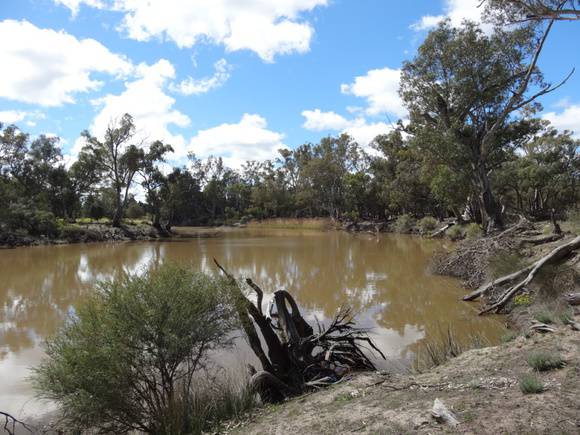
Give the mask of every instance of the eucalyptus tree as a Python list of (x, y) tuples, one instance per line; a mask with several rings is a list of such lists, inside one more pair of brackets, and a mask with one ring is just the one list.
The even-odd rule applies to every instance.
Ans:
[(169, 150), (163, 147), (159, 148), (153, 147), (153, 153), (146, 154), (143, 148), (143, 141), (135, 141), (136, 130), (132, 115), (124, 114), (119, 120), (111, 122), (105, 132), (102, 141), (85, 130), (82, 134), (87, 143), (83, 148), (80, 158), (93, 164), (98, 174), (105, 178), (105, 182), (112, 188), (115, 194), (112, 222), (113, 226), (120, 226), (130, 195), (130, 191), (134, 184), (136, 174), (147, 166), (161, 161), (163, 154)]
[(488, 12), (504, 21), (511, 22), (536, 22), (546, 20), (569, 21), (580, 20), (580, 0), (487, 0), (487, 6)]
[(539, 35), (532, 26), (521, 26), (509, 31), (497, 27), (492, 34), (485, 34), (476, 24), (468, 22), (456, 29), (446, 20), (428, 35), (412, 61), (405, 63), (402, 69), (400, 94), (409, 111), (411, 123), (407, 130), (417, 145), (432, 158), (469, 179), (478, 197), (483, 225), (488, 230), (503, 227), (502, 206), (494, 195), (490, 178), (495, 170), (505, 162), (520, 139), (537, 127), (537, 123), (529, 118), (541, 107), (535, 99), (562, 86), (564, 81), (554, 86), (546, 82), (536, 64), (552, 23)]

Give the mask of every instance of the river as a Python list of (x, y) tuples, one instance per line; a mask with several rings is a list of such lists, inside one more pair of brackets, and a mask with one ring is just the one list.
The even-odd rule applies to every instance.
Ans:
[[(293, 294), (307, 318), (327, 322), (342, 304), (348, 304), (356, 310), (360, 326), (373, 328), (373, 338), (392, 364), (409, 365), (422, 341), (438, 336), (450, 326), (462, 340), (477, 332), (492, 343), (497, 342), (504, 331), (501, 321), (493, 317), (477, 317), (476, 307), (459, 300), (464, 291), (455, 279), (431, 275), (427, 268), (434, 250), (442, 247), (445, 242), (400, 235), (351, 234), (335, 231), (266, 230), (237, 229), (223, 231), (216, 237), (204, 237), (177, 241), (49, 246), (0, 250), (0, 410), (23, 416), (38, 415), (50, 410), (51, 405), (37, 400), (27, 378), (30, 374), (30, 367), (35, 366), (43, 356), (43, 340), (54, 333), (75, 308), (92, 290), (93, 285), (97, 280), (110, 278), (123, 272), (138, 273), (152, 262), (173, 261), (189, 265), (195, 270), (215, 273), (212, 258), (218, 259), (235, 276), (250, 277), (269, 294), (276, 289), (286, 289)], [(219, 355), (220, 363), (227, 367), (243, 367), (245, 362), (254, 361), (245, 344), (241, 342), (237, 350)]]

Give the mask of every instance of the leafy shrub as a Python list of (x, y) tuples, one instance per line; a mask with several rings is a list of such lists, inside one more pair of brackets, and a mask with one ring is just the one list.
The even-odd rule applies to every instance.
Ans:
[(544, 392), (545, 388), (541, 380), (536, 376), (531, 374), (527, 374), (521, 376), (519, 380), (519, 386), (522, 393), (527, 394), (538, 394)]
[(527, 359), (528, 365), (535, 370), (540, 371), (547, 371), (563, 367), (565, 363), (559, 354), (541, 351), (529, 355)]
[(432, 232), (437, 228), (438, 222), (435, 218), (430, 216), (426, 216), (419, 221), (418, 225), (422, 234), (426, 234)]
[(31, 235), (38, 236), (44, 235), (52, 238), (58, 234), (58, 224), (53, 213), (43, 210), (35, 209), (33, 205), (19, 203), (12, 204), (8, 214), (5, 219), (8, 229), (13, 230), (17, 230), (22, 229), (26, 231)]
[(539, 322), (543, 323), (548, 324), (554, 323), (554, 317), (552, 313), (548, 311), (539, 311), (534, 314), (534, 318)]
[(516, 306), (527, 306), (531, 304), (531, 298), (529, 294), (519, 294), (514, 297), (514, 302)]
[(451, 240), (456, 241), (462, 239), (464, 236), (464, 234), (461, 227), (457, 225), (454, 225), (446, 231), (446, 234)]
[(72, 428), (85, 429), (91, 428), (104, 432), (124, 432), (135, 430), (150, 433), (188, 433), (190, 428), (177, 426), (188, 423), (183, 414), (185, 399), (191, 396), (190, 388), (194, 374), (207, 363), (208, 352), (231, 344), (231, 332), (235, 326), (235, 316), (230, 304), (224, 304), (226, 282), (177, 266), (165, 264), (140, 276), (126, 275), (112, 281), (99, 283), (93, 295), (46, 345), (46, 357), (34, 372), (33, 382), (40, 396), (57, 402), (67, 425)]
[(466, 238), (471, 240), (476, 239), (482, 237), (483, 233), (482, 229), (481, 228), (478, 224), (474, 223), (471, 223), (465, 226), (465, 234)]
[(393, 226), (394, 231), (400, 233), (406, 233), (410, 232), (414, 224), (414, 219), (408, 214), (403, 214), (398, 217), (395, 222)]

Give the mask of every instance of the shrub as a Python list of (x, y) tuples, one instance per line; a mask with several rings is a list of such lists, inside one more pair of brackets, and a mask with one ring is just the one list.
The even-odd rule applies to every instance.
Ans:
[(465, 231), (466, 238), (471, 240), (476, 239), (482, 237), (483, 233), (483, 232), (481, 228), (478, 224), (474, 223), (471, 223), (467, 225), (466, 224)]
[(540, 371), (547, 371), (563, 367), (565, 363), (559, 354), (555, 353), (545, 352), (535, 352), (537, 353), (530, 354), (527, 359), (528, 365), (535, 370)]
[(521, 376), (519, 380), (519, 386), (522, 393), (527, 394), (538, 394), (544, 392), (545, 388), (541, 380), (536, 376), (531, 374), (527, 374)]
[(554, 323), (554, 317), (552, 313), (548, 311), (539, 311), (534, 314), (534, 318), (539, 322), (543, 323), (548, 324)]
[(432, 232), (437, 228), (438, 222), (435, 218), (430, 216), (426, 216), (420, 220), (418, 224), (421, 232), (423, 234), (431, 233)]
[(462, 229), (459, 225), (454, 225), (446, 231), (446, 234), (451, 240), (456, 241), (462, 239), (464, 236)]
[(531, 298), (529, 294), (519, 294), (514, 297), (514, 304), (517, 306), (527, 306), (531, 304)]
[(504, 343), (506, 343), (510, 342), (514, 340), (518, 337), (518, 333), (514, 331), (511, 331), (505, 334), (501, 337), (501, 341)]
[(224, 304), (225, 282), (202, 274), (189, 272), (186, 268), (165, 264), (140, 276), (126, 275), (112, 281), (99, 283), (93, 295), (46, 345), (46, 357), (34, 371), (32, 380), (40, 396), (57, 402), (67, 426), (81, 430), (91, 428), (104, 432), (124, 432), (135, 430), (150, 433), (187, 433), (189, 428), (175, 426), (187, 423), (183, 416), (182, 398), (188, 396), (194, 375), (207, 361), (209, 351), (230, 345), (235, 316), (230, 304)]
[(398, 217), (395, 222), (393, 226), (394, 231), (400, 233), (405, 233), (410, 232), (412, 228), (414, 223), (414, 219), (408, 214), (403, 214)]

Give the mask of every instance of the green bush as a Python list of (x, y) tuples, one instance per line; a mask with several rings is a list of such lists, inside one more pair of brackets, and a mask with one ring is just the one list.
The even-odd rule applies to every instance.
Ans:
[(29, 234), (35, 236), (43, 236), (53, 237), (58, 234), (58, 224), (54, 214), (48, 211), (36, 209), (30, 204), (12, 204), (8, 214), (5, 219), (8, 229), (13, 230), (24, 230)]
[(467, 239), (472, 239), (470, 240), (476, 239), (482, 237), (483, 233), (482, 229), (481, 228), (478, 224), (474, 223), (471, 223), (465, 226), (465, 235)]
[(529, 355), (527, 359), (528, 365), (535, 370), (540, 371), (547, 371), (563, 367), (565, 363), (559, 354), (541, 351)]
[(519, 380), (519, 386), (522, 393), (527, 394), (538, 394), (544, 392), (545, 388), (541, 380), (536, 376), (531, 374), (527, 374), (521, 376)]
[(438, 222), (435, 218), (430, 216), (426, 216), (419, 221), (418, 225), (422, 234), (427, 234), (432, 232), (437, 228)]
[(539, 311), (534, 314), (534, 318), (539, 322), (543, 323), (548, 324), (554, 323), (554, 316), (551, 312), (547, 311)]
[(181, 267), (167, 264), (146, 272), (141, 276), (123, 276), (114, 281), (99, 283), (93, 295), (46, 345), (46, 357), (34, 371), (33, 383), (40, 396), (56, 402), (68, 427), (81, 430), (90, 428), (105, 432), (125, 432), (134, 430), (150, 433), (189, 433), (191, 419), (185, 418), (184, 410), (192, 393), (194, 375), (207, 364), (208, 352), (231, 344), (231, 333), (236, 326), (233, 308), (224, 302), (226, 285), (225, 281), (189, 271)]
[(406, 233), (410, 232), (413, 227), (414, 223), (414, 219), (408, 214), (403, 214), (398, 217), (395, 222), (393, 226), (394, 231), (398, 233)]
[(460, 240), (464, 238), (464, 234), (461, 227), (458, 225), (454, 225), (446, 231), (446, 233), (447, 237), (454, 241)]

